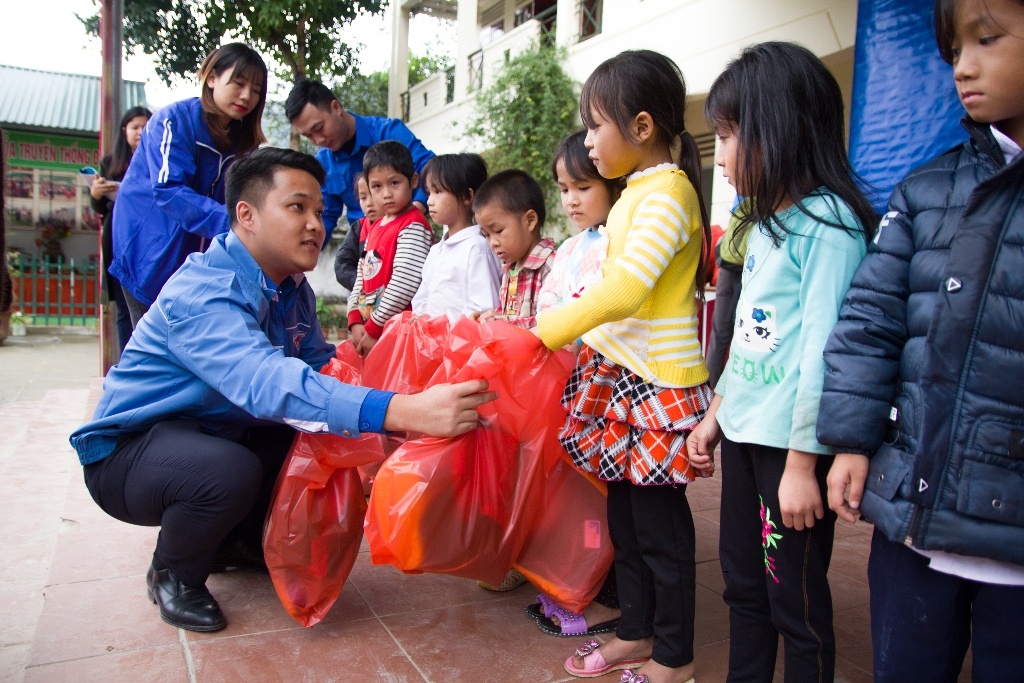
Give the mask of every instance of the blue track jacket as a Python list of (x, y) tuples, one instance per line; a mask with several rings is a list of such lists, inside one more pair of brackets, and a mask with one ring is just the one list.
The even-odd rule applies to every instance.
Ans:
[(356, 436), (362, 431), (381, 431), (391, 393), (346, 385), (317, 372), (334, 355), (335, 347), (325, 341), (315, 314), (315, 296), (303, 275), (290, 277), (278, 288), (267, 277), (234, 232), (216, 237), (206, 254), (193, 254), (167, 283), (156, 302), (140, 322), (118, 364), (108, 372), (93, 420), (75, 431), (70, 439), (83, 465), (103, 459), (112, 452), (120, 434), (144, 432), (158, 422), (176, 419), (197, 420), (208, 434), (236, 440), (245, 428), (266, 421), (283, 422), (303, 431)]
[(119, 189), (113, 217), (113, 256), (110, 271), (130, 294), (143, 304), (152, 305), (162, 286), (191, 253), (204, 250), (212, 238), (229, 230), (228, 214), (224, 204), (224, 179), (227, 169), (235, 158), (233, 154), (223, 154), (217, 150), (210, 135), (199, 98), (192, 98), (174, 103), (159, 110), (148, 122)]
[(351, 151), (334, 151), (323, 148), (315, 155), (328, 174), (322, 190), (325, 205), (323, 219), (326, 231), (325, 246), (329, 240), (343, 209), (347, 207), (347, 217), (353, 225), (363, 214), (357, 198), (355, 178), (363, 169), (363, 158), (368, 148), (374, 144), (386, 140), (397, 140), (408, 148), (412, 156), (415, 170), (421, 175), (420, 185), (413, 195), (413, 200), (426, 204), (427, 198), (422, 183), (422, 171), (427, 162), (435, 156), (399, 119), (363, 116), (353, 113), (355, 120), (355, 131)]

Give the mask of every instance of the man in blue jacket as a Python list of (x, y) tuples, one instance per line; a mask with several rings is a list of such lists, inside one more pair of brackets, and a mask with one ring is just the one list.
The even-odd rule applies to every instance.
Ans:
[(326, 342), (315, 316), (315, 296), (302, 274), (316, 265), (324, 235), (321, 191), (324, 171), (313, 157), (288, 150), (265, 148), (236, 163), (229, 172), (226, 193), (232, 230), (216, 237), (207, 252), (192, 254), (161, 290), (152, 310), (139, 324), (118, 365), (109, 372), (94, 418), (70, 437), (83, 465), (86, 485), (97, 504), (110, 515), (128, 523), (162, 527), (147, 578), (149, 597), (158, 604), (163, 621), (191, 631), (217, 631), (227, 622), (205, 584), (222, 547), (240, 544), (259, 560), (261, 531), (274, 481), (296, 430), (354, 436), (364, 431), (419, 431), (443, 437), (470, 431), (478, 422), (477, 406), (493, 398), (482, 381), (434, 387), (418, 395), (400, 395), (342, 384), (317, 372), (334, 354), (335, 348)]
[[(367, 149), (376, 143), (385, 140), (398, 140), (411, 151), (416, 172), (422, 176), (424, 166), (435, 155), (398, 119), (357, 115), (344, 109), (329, 88), (318, 82), (302, 78), (293, 86), (285, 105), (286, 116), (309, 141), (322, 148), (316, 156), (328, 174), (323, 189), (325, 207), (323, 216), (326, 229), (326, 244), (344, 207), (351, 225), (363, 216), (357, 197), (355, 178), (362, 170), (362, 160)], [(351, 229), (339, 252), (336, 266), (339, 282), (348, 289), (352, 288), (360, 250), (358, 235)], [(426, 213), (426, 194), (422, 186), (415, 191), (413, 199), (422, 213)]]

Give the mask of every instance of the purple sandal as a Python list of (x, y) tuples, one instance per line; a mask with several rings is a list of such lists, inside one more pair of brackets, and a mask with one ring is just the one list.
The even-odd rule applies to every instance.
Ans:
[(619, 622), (618, 618), (597, 624), (588, 629), (585, 619), (582, 614), (574, 613), (558, 606), (552, 616), (557, 616), (560, 623), (556, 625), (550, 617), (536, 619), (539, 628), (547, 634), (562, 637), (569, 637), (588, 636), (615, 631)]
[(528, 616), (538, 621), (543, 618), (549, 619), (555, 614), (557, 610), (561, 609), (556, 603), (546, 596), (542, 594), (538, 594), (536, 603), (529, 605), (525, 608)]

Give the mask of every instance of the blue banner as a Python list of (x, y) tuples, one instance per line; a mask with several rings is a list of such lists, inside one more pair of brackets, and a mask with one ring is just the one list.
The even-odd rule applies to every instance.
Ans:
[(859, 0), (851, 113), (850, 156), (854, 167), (877, 192), (870, 198), (878, 211), (883, 212), (893, 187), (911, 170), (964, 140), (967, 136), (959, 121), (965, 113), (956, 94), (951, 67), (940, 59), (934, 36), (933, 12), (934, 0)]

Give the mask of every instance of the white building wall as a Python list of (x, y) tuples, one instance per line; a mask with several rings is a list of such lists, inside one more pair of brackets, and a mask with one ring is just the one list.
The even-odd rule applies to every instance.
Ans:
[(855, 44), (857, 0), (693, 0), (687, 3), (676, 0), (604, 0), (603, 33), (571, 47), (567, 68), (573, 77), (582, 81), (604, 60), (626, 49), (652, 49), (671, 57), (682, 69), (691, 93), (706, 92), (715, 78), (743, 47), (770, 40), (782, 40), (800, 43), (822, 57)]
[[(669, 56), (680, 65), (686, 79), (689, 93), (688, 126), (695, 134), (706, 130), (702, 120), (703, 96), (719, 73), (746, 46), (770, 40), (788, 41), (802, 44), (824, 59), (836, 75), (849, 101), (849, 83), (856, 32), (857, 0), (603, 0), (602, 33), (579, 43), (578, 0), (558, 0), (557, 42), (568, 47), (567, 73), (581, 84), (602, 61), (626, 49), (652, 49)], [(437, 109), (432, 106), (419, 110), (414, 109), (408, 125), (434, 152), (477, 151), (472, 141), (461, 134), (473, 114), (473, 97), (458, 78), (454, 102)], [(536, 20), (512, 29), (516, 0), (504, 0), (506, 35), (484, 47), (484, 88), (489, 85), (504, 62), (506, 49), (513, 58), (540, 34)], [(725, 226), (735, 195), (716, 167), (712, 193), (711, 222)], [(459, 53), (456, 57), (457, 73), (462, 72), (468, 55), (480, 47), (468, 38), (480, 28), (462, 25), (473, 13), (463, 10), (463, 0), (459, 0)]]

